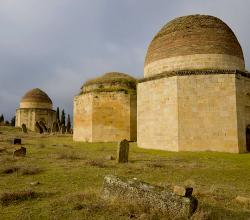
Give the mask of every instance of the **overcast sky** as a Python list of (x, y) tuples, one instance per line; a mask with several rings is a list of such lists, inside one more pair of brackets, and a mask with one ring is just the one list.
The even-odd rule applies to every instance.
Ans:
[(80, 92), (81, 85), (88, 79), (98, 77), (108, 72), (116, 71), (125, 73), (137, 78), (143, 78), (144, 61), (148, 46), (155, 35), (166, 23), (177, 17), (193, 14), (202, 14), (216, 16), (226, 23), (234, 32), (242, 47), (245, 59), (246, 69), (250, 71), (250, 0), (122, 0), (0, 0), (0, 114), (4, 115), (5, 119), (10, 120), (15, 114), (15, 110), (19, 108), (21, 98), (31, 89), (39, 88), (48, 94), (53, 103), (53, 108), (65, 109), (66, 114), (70, 113), (73, 122), (73, 97)]

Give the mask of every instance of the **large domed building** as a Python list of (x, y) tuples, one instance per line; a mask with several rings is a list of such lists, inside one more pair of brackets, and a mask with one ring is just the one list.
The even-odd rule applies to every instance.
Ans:
[(138, 93), (138, 130), (137, 137), (138, 147), (159, 149), (171, 151), (220, 151), (238, 153), (250, 151), (250, 138), (248, 126), (250, 122), (250, 75), (245, 70), (245, 64), (242, 49), (232, 30), (222, 21), (215, 17), (207, 15), (190, 15), (174, 19), (165, 25), (155, 36), (150, 44), (146, 55), (144, 69), (144, 78), (139, 80), (137, 89)]
[(136, 79), (126, 74), (117, 72), (110, 72), (98, 78), (86, 82), (81, 89), (81, 93), (74, 98), (74, 128), (73, 139), (74, 141), (95, 142), (110, 142), (119, 141), (124, 138), (131, 141), (136, 141), (137, 129), (137, 106), (136, 83)]
[(16, 127), (20, 127), (23, 125), (21, 124), (26, 124), (26, 127), (31, 130), (34, 131), (36, 130), (36, 122), (38, 122), (42, 121), (45, 125), (47, 128), (51, 128), (52, 126), (53, 121), (56, 121), (56, 112), (51, 108), (53, 108), (53, 104), (51, 100), (47, 94), (41, 90), (37, 88), (36, 88), (32, 90), (31, 90), (25, 94), (21, 100), (20, 104), (20, 108), (16, 110)]

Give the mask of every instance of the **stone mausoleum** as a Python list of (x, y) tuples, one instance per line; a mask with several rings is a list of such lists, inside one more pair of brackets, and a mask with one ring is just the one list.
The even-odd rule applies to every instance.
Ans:
[(81, 89), (81, 93), (74, 98), (74, 128), (73, 139), (74, 141), (93, 142), (112, 142), (119, 141), (123, 139), (126, 139), (130, 141), (136, 141), (137, 137), (137, 104), (136, 85), (136, 81), (132, 76), (117, 72), (110, 72), (98, 78), (86, 82)]
[(139, 80), (137, 90), (138, 94), (137, 119), (137, 141), (139, 147), (144, 148), (160, 149), (170, 151), (215, 151), (237, 153), (242, 153), (250, 151), (249, 131), (250, 117), (250, 75), (245, 69), (245, 64), (242, 49), (232, 30), (222, 21), (216, 17), (205, 15), (191, 15), (177, 18), (166, 24), (156, 35), (149, 46), (145, 59), (144, 72), (144, 78)]
[(56, 111), (53, 110), (53, 104), (51, 100), (46, 93), (41, 90), (37, 88), (31, 90), (25, 94), (20, 103), (20, 108), (16, 110), (16, 122), (15, 127), (21, 127), (25, 123), (27, 128), (33, 131), (36, 131), (36, 122), (38, 122), (42, 121), (45, 125), (47, 128), (51, 128), (52, 126), (53, 121), (56, 121)]

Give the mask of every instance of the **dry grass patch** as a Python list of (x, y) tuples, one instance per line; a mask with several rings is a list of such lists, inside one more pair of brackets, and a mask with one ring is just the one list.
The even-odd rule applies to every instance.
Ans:
[(42, 142), (38, 142), (36, 147), (39, 148), (45, 148), (46, 147), (44, 143)]
[(93, 158), (95, 159), (88, 160), (84, 163), (87, 165), (100, 167), (98, 168), (104, 168), (105, 166), (104, 159), (102, 158)]
[(34, 191), (29, 189), (30, 190), (19, 190), (12, 192), (5, 192), (0, 195), (0, 204), (3, 205), (8, 205), (12, 203), (16, 203), (22, 201), (36, 198), (37, 196), (37, 195)]
[(9, 164), (11, 165), (6, 165), (0, 168), (0, 173), (4, 174), (8, 174), (17, 173), (23, 175), (31, 175), (38, 174), (44, 171), (44, 170), (38, 167), (30, 167), (19, 165), (15, 165)]
[(59, 160), (72, 160), (83, 159), (85, 158), (81, 156), (76, 154), (74, 151), (68, 152), (62, 152), (56, 151), (50, 156), (54, 159)]

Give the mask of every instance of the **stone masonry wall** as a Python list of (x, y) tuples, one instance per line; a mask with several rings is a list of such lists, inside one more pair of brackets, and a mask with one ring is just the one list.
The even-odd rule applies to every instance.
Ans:
[(125, 139), (132, 141), (136, 141), (137, 131), (136, 127), (137, 123), (137, 117), (136, 113), (137, 105), (137, 100), (136, 95), (130, 94), (121, 91), (119, 92), (91, 92), (76, 96), (74, 100), (74, 129), (73, 140), (87, 142), (85, 141), (94, 142), (108, 142), (119, 141)]
[(246, 128), (250, 123), (250, 79), (239, 74), (237, 74), (236, 77), (236, 81), (237, 101), (237, 109), (238, 127), (239, 147), (239, 151), (242, 152), (246, 152)]
[(92, 141), (92, 113), (93, 109), (92, 105), (93, 101), (93, 94), (91, 93), (88, 93), (76, 96), (75, 95), (74, 102), (74, 115), (73, 120), (74, 128), (73, 137), (73, 141), (93, 142)]
[(139, 83), (137, 88), (138, 94), (138, 100), (137, 113), (138, 121), (137, 128), (138, 132), (137, 141), (139, 147), (144, 148), (159, 149), (171, 151), (178, 151), (178, 110), (177, 87), (177, 76), (165, 78)]
[(222, 74), (212, 74), (180, 75), (141, 81), (138, 85), (138, 146), (144, 148), (161, 149), (175, 151), (215, 151), (237, 153), (242, 153), (246, 152), (246, 127), (250, 122), (250, 82), (249, 78), (236, 72), (235, 73), (229, 71)]
[(236, 104), (235, 74), (217, 74), (213, 75), (202, 75), (178, 76), (178, 103), (179, 151), (213, 151), (238, 153), (237, 111)]
[(54, 110), (46, 109), (25, 108), (24, 108), (21, 108), (16, 110), (16, 122), (15, 126), (17, 127), (21, 127), (23, 125), (21, 124), (26, 124), (26, 127), (31, 130), (36, 132), (36, 128), (35, 123), (38, 121), (43, 121), (47, 128), (51, 128), (52, 126), (53, 121), (57, 120), (56, 119), (56, 113)]
[(42, 102), (38, 103), (40, 102), (21, 102), (20, 104), (20, 108), (37, 108), (48, 109), (52, 109), (52, 104), (50, 103)]
[(232, 69), (236, 69), (244, 71), (245, 69), (245, 65), (244, 60), (241, 59), (235, 56), (222, 54), (195, 54), (193, 55), (179, 56), (158, 60), (150, 63), (144, 67), (144, 77), (148, 77), (151, 76), (167, 71), (189, 70), (210, 69), (228, 69), (228, 70)]
[[(92, 120), (93, 124), (92, 142), (98, 142), (119, 141), (123, 139), (131, 140), (132, 141), (136, 141), (136, 123), (132, 120), (136, 120), (136, 114), (131, 116), (131, 112), (136, 112), (137, 102), (136, 104), (135, 99), (136, 95), (127, 94), (124, 92), (103, 92), (99, 93), (95, 93), (93, 101), (93, 116)], [(130, 100), (133, 99), (133, 102)]]

